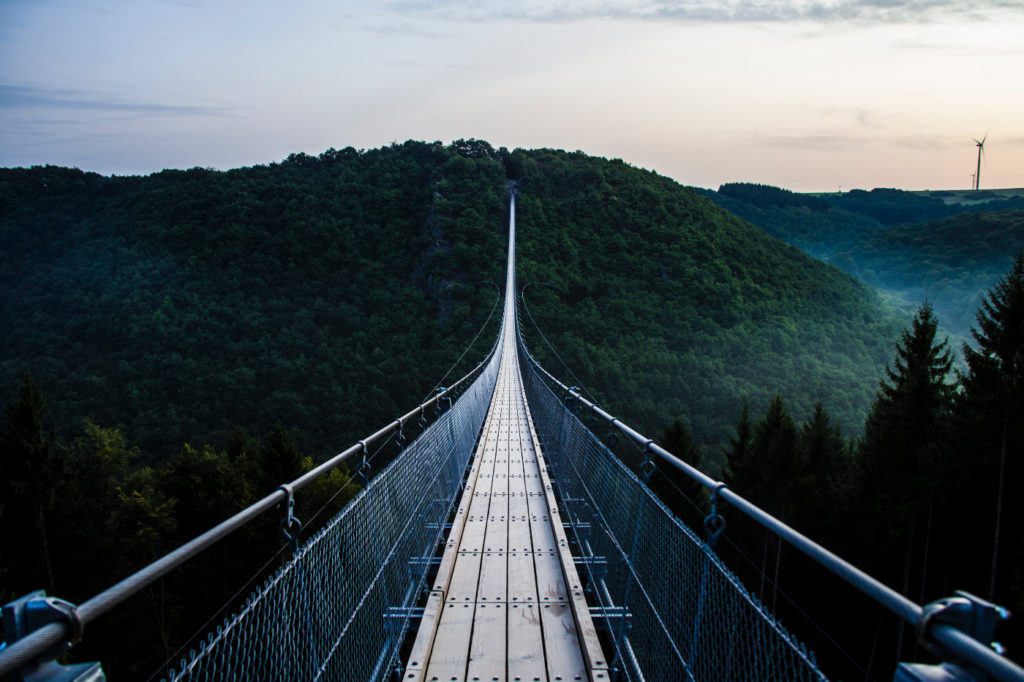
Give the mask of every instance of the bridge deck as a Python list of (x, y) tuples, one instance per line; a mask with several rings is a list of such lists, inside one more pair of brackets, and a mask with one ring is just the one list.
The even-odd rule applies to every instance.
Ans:
[(496, 388), (416, 641), (405, 672), (405, 680), (445, 681), (504, 680), (514, 681), (606, 680), (607, 668), (560, 520), (557, 505), (525, 400), (513, 335), (507, 334)]

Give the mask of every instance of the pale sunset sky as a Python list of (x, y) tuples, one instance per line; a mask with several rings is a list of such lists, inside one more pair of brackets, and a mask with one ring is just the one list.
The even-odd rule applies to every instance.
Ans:
[(974, 139), (988, 134), (981, 188), (1024, 187), (1024, 0), (741, 0), (471, 1), (181, 0), (0, 0), (0, 167), (58, 164), (119, 176), (198, 166), (222, 169), (278, 161), (293, 152), (319, 153), (330, 147), (372, 148), (409, 139), (450, 141), (474, 136), (504, 147), (577, 149), (656, 171), (685, 184), (713, 188), (729, 180), (768, 183), (799, 191), (834, 191), (841, 188), (967, 189), (977, 160)]

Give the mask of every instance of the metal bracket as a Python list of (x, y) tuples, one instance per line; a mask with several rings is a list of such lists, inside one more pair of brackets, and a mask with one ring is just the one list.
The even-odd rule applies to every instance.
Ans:
[(938, 624), (948, 625), (1002, 654), (1004, 648), (997, 642), (992, 641), (999, 622), (1011, 617), (1008, 610), (966, 592), (958, 590), (950, 597), (931, 602), (925, 606), (915, 626), (918, 641), (930, 652), (946, 662), (937, 666), (902, 663), (898, 666), (894, 680), (913, 681), (949, 680), (957, 682), (980, 681), (989, 679), (988, 675), (950, 652), (934, 641), (931, 636), (931, 629)]
[(399, 451), (403, 451), (406, 443), (406, 438), (403, 431), (403, 423), (401, 418), (397, 418), (395, 422), (397, 429), (394, 439)]
[(368, 486), (369, 478), (369, 474), (371, 470), (371, 465), (367, 457), (367, 452), (368, 450), (365, 442), (361, 440), (356, 442), (361, 448), (361, 452), (362, 458), (359, 466), (356, 471), (355, 475), (361, 479), (364, 490)]
[(383, 617), (385, 622), (384, 627), (385, 631), (394, 634), (398, 634), (404, 631), (407, 624), (412, 621), (422, 619), (424, 612), (424, 607), (388, 607)]
[(644, 460), (641, 465), (640, 469), (643, 483), (647, 484), (657, 467), (655, 462), (651, 457), (651, 447), (654, 441), (649, 439), (645, 442), (643, 450)]
[(609, 449), (614, 449), (614, 448), (618, 441), (618, 436), (615, 430), (615, 425), (618, 420), (616, 417), (609, 420), (608, 425), (609, 431), (605, 438), (606, 444)]
[(593, 579), (598, 580), (605, 578), (608, 572), (608, 563), (606, 558), (602, 556), (578, 556), (573, 558), (574, 563), (578, 571), (583, 570), (587, 575)]
[(925, 606), (915, 626), (915, 631), (919, 642), (934, 654), (941, 655), (943, 651), (939, 645), (931, 641), (929, 630), (936, 623), (948, 624), (988, 646), (993, 646), (997, 651), (1003, 647), (997, 642), (992, 642), (998, 623), (1011, 617), (1009, 611), (967, 592), (958, 590), (954, 592), (954, 596), (935, 601)]
[(720, 536), (725, 532), (726, 522), (718, 511), (718, 504), (722, 490), (728, 487), (725, 483), (720, 483), (713, 489), (710, 500), (710, 514), (704, 518), (703, 524), (708, 536), (707, 545), (713, 548)]
[(451, 410), (452, 402), (452, 398), (448, 393), (448, 389), (444, 387), (440, 387), (435, 390), (437, 395), (434, 406), (435, 415), (438, 416), (442, 413), (441, 401), (446, 399), (448, 402), (447, 408)]
[(580, 387), (573, 386), (568, 388), (568, 392), (564, 399), (564, 403), (566, 407), (570, 412), (577, 413), (581, 406), (579, 399), (579, 395)]
[(100, 663), (96, 662), (65, 666), (57, 663), (54, 659), (64, 654), (82, 638), (83, 626), (75, 605), (59, 598), (46, 596), (45, 591), (37, 590), (3, 606), (3, 621), (6, 644), (10, 645), (52, 622), (64, 622), (67, 627), (67, 638), (43, 652), (32, 661), (10, 675), (11, 682), (35, 682), (44, 680), (62, 682), (101, 682), (106, 679)]
[(632, 615), (626, 607), (618, 606), (591, 606), (589, 608), (590, 614), (596, 628), (614, 634), (616, 638), (630, 631), (632, 623)]
[(283, 484), (278, 489), (283, 491), (287, 494), (286, 505), (286, 514), (280, 525), (282, 534), (291, 546), (293, 553), (297, 550), (299, 535), (302, 528), (302, 524), (300, 520), (294, 516), (294, 492), (292, 488), (289, 484)]

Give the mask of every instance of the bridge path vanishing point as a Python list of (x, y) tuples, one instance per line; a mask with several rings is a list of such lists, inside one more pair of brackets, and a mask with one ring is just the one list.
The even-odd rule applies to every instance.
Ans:
[(437, 572), (405, 673), (405, 680), (449, 681), (460, 680), (603, 680), (609, 674), (559, 515), (558, 506), (525, 396), (516, 344), (514, 278), (515, 208), (513, 195), (511, 207), (509, 259), (501, 343), (503, 347), (501, 363), (491, 403)]

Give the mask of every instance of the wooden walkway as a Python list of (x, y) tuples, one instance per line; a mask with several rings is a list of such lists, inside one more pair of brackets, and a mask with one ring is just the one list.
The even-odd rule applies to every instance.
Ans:
[(559, 517), (557, 505), (525, 399), (513, 333), (506, 333), (496, 388), (429, 600), (406, 668), (404, 680), (430, 682), (608, 680), (608, 671)]

